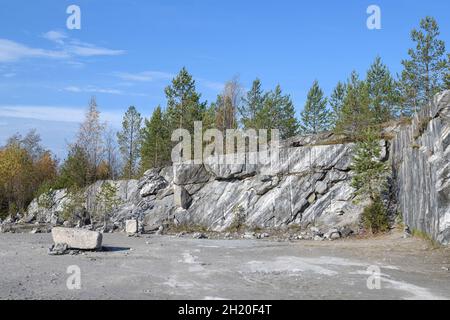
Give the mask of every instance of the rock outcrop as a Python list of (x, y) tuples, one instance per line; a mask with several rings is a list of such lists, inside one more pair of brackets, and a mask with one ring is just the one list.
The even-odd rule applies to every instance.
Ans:
[[(326, 230), (348, 227), (358, 229), (359, 217), (366, 203), (364, 200), (354, 204), (355, 193), (351, 185), (352, 172), (350, 168), (354, 144), (339, 144), (315, 145), (315, 139), (303, 137), (284, 142), (280, 147), (278, 161), (269, 165), (255, 165), (248, 162), (241, 164), (218, 164), (209, 159), (203, 164), (194, 164), (186, 163), (160, 169), (148, 170), (139, 181), (107, 181), (116, 187), (121, 203), (112, 214), (110, 221), (123, 230), (126, 220), (137, 219), (144, 230), (156, 230), (163, 224), (202, 226), (212, 231), (224, 231), (231, 226), (241, 225), (250, 228), (283, 228), (293, 224), (305, 227), (315, 225)], [(68, 198), (66, 191), (60, 190), (47, 195), (46, 202), (41, 198), (34, 200), (28, 210), (29, 216), (35, 216), (37, 221), (58, 224), (63, 223), (62, 213)], [(95, 213), (97, 196), (104, 182), (98, 182), (86, 189), (85, 213)], [(86, 219), (81, 213), (79, 219)]]
[(437, 95), (433, 103), (425, 107), (414, 117), (411, 125), (403, 128), (396, 134), (392, 142), (391, 156), (393, 171), (393, 176), (397, 193), (398, 209), (403, 216), (405, 224), (412, 230), (417, 230), (427, 234), (440, 243), (449, 245), (450, 241), (450, 90)]
[[(329, 133), (318, 135), (292, 138), (280, 143), (278, 162), (258, 166), (249, 161), (251, 154), (245, 156), (246, 161), (241, 164), (220, 164), (212, 158), (206, 160), (204, 164), (187, 163), (147, 171), (140, 180), (120, 181), (108, 181), (116, 187), (120, 203), (110, 216), (111, 226), (105, 229), (125, 228), (125, 221), (136, 219), (141, 230), (157, 230), (166, 224), (201, 226), (212, 231), (225, 231), (231, 227), (242, 226), (250, 228), (285, 228), (291, 225), (306, 227), (318, 227), (324, 235), (330, 233), (330, 238), (339, 234), (347, 234), (349, 230), (357, 231), (361, 214), (368, 201), (363, 199), (355, 203), (355, 191), (351, 186), (352, 175), (351, 164), (354, 145)], [(382, 159), (390, 161), (393, 169), (392, 188), (396, 196), (397, 210), (403, 215), (405, 224), (412, 230), (421, 230), (440, 243), (449, 244), (450, 238), (450, 90), (436, 96), (434, 103), (426, 107), (414, 117), (412, 124), (395, 124), (384, 131), (390, 141), (382, 141)], [(27, 220), (59, 225), (64, 222), (62, 214), (68, 196), (65, 190), (59, 190), (33, 201), (29, 207)], [(104, 182), (100, 181), (85, 190), (85, 209), (74, 213), (81, 225), (90, 223), (90, 219), (97, 206), (97, 196)]]

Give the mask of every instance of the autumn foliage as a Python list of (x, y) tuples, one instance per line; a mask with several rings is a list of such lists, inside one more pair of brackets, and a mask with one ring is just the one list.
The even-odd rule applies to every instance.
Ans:
[(48, 151), (41, 151), (34, 155), (32, 150), (19, 141), (14, 143), (10, 143), (0, 149), (0, 215), (12, 214), (23, 212), (28, 204), (34, 197), (42, 185), (49, 183), (55, 179), (57, 175), (57, 162)]

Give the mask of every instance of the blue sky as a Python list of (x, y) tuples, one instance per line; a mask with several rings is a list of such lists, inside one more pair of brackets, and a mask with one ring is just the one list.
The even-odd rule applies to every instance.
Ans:
[[(429, 14), (436, 18), (441, 28), (441, 37), (450, 47), (450, 2), (446, 0), (415, 1), (409, 0), (382, 1), (374, 0), (317, 1), (209, 0), (108, 0), (57, 0), (2, 0), (0, 12), (0, 145), (9, 135), (36, 127), (43, 137), (44, 144), (63, 158), (66, 144), (72, 139), (91, 95), (95, 95), (105, 120), (115, 127), (119, 127), (122, 114), (129, 105), (135, 105), (144, 116), (148, 116), (158, 104), (165, 105), (164, 88), (184, 65), (191, 72), (204, 99), (212, 101), (220, 91), (224, 82), (238, 74), (243, 85), (248, 88), (254, 78), (260, 77), (266, 90), (278, 84), (293, 97), (298, 113), (302, 110), (307, 91), (316, 78), (328, 95), (338, 80), (345, 80), (354, 68), (362, 75), (378, 54), (394, 73), (401, 70), (400, 61), (407, 57), (407, 49), (412, 46), (409, 36), (410, 30), (418, 25), (421, 18)], [(81, 30), (67, 30), (66, 25), (66, 9), (71, 3), (81, 7)], [(366, 27), (367, 7), (375, 3), (381, 8), (382, 30), (370, 30)]]

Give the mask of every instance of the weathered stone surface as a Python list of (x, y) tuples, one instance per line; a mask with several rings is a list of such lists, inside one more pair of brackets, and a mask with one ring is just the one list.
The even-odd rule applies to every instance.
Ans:
[(135, 219), (131, 219), (133, 220), (127, 220), (125, 223), (125, 232), (128, 234), (136, 234), (138, 231), (138, 221)]
[(443, 244), (450, 244), (450, 150), (448, 141), (450, 141), (450, 91), (448, 90), (436, 96), (433, 103), (425, 107), (414, 117), (412, 125), (402, 128), (394, 137), (391, 148), (391, 161), (393, 169), (393, 175), (398, 202), (398, 210), (403, 216), (403, 220), (411, 230), (419, 230), (431, 235), (433, 239)]
[(177, 207), (185, 209), (189, 208), (190, 204), (192, 203), (192, 199), (191, 197), (184, 187), (176, 185), (174, 185), (174, 202)]
[[(189, 163), (161, 169), (148, 170), (139, 181), (135, 180), (112, 182), (117, 187), (121, 205), (110, 215), (113, 225), (124, 225), (125, 220), (136, 219), (143, 225), (144, 230), (153, 230), (165, 223), (181, 223), (204, 226), (211, 230), (223, 231), (238, 219), (247, 227), (280, 228), (292, 224), (307, 226), (311, 224), (328, 224), (338, 227), (348, 225), (357, 230), (358, 221), (363, 205), (353, 205), (354, 191), (349, 185), (351, 178), (349, 165), (353, 147), (352, 143), (344, 145), (311, 145), (295, 147), (280, 147), (278, 161), (257, 165), (248, 163), (239, 165), (218, 164), (208, 160), (204, 165), (196, 165)], [(35, 200), (29, 209), (29, 213), (50, 222), (60, 223), (62, 208), (67, 199), (66, 191), (56, 191), (52, 196), (50, 208), (43, 208)], [(103, 182), (97, 182), (86, 190), (86, 211), (93, 212), (96, 206), (96, 197)], [(251, 155), (244, 158), (249, 160)]]
[(210, 180), (211, 176), (203, 164), (184, 163), (182, 164), (176, 164), (173, 166), (174, 176), (174, 183), (177, 185), (183, 185), (205, 183)]
[(322, 181), (318, 181), (316, 185), (315, 192), (319, 194), (325, 194), (327, 190), (328, 187), (326, 182)]
[(56, 227), (52, 229), (52, 234), (53, 240), (55, 244), (66, 244), (69, 248), (74, 249), (89, 250), (93, 250), (101, 248), (102, 244), (102, 234), (98, 232), (81, 229), (72, 229), (66, 228)]
[(141, 190), (140, 191), (140, 196), (144, 198), (153, 195), (157, 194), (159, 190), (164, 189), (168, 184), (166, 180), (162, 177), (158, 176), (159, 177), (154, 177), (149, 181), (148, 181), (143, 185)]

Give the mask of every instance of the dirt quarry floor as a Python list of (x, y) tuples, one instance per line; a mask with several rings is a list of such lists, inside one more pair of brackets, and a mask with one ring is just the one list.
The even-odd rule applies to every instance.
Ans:
[[(0, 234), (0, 299), (450, 299), (450, 248), (435, 249), (426, 241), (414, 238), (404, 239), (398, 234), (363, 240), (277, 242), (269, 240), (211, 240), (157, 236), (127, 237), (121, 234), (105, 235), (103, 243), (106, 250), (102, 252), (87, 252), (76, 255), (48, 256), (47, 249), (52, 245), (51, 234)], [(76, 271), (79, 267), (81, 289), (76, 289)], [(381, 272), (379, 278), (372, 272), (377, 271), (377, 266)], [(380, 285), (377, 290), (377, 278)], [(67, 286), (68, 279), (71, 289)]]

